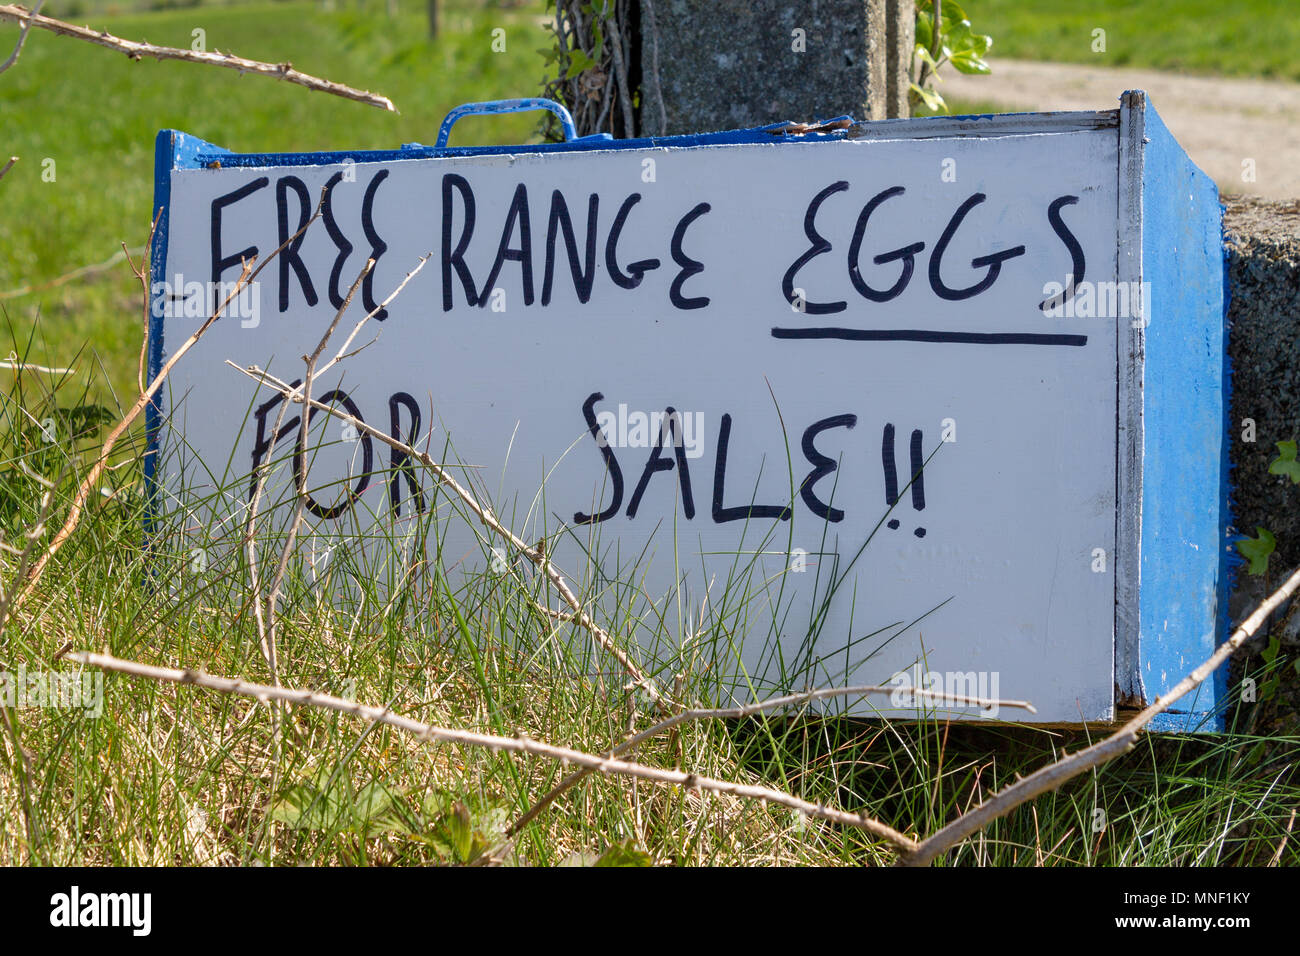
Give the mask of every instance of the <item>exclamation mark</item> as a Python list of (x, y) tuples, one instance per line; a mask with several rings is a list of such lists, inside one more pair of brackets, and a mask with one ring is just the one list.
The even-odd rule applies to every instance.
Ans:
[[(898, 481), (895, 454), (895, 427), (891, 424), (886, 424), (883, 431), (882, 450), (882, 462), (884, 473), (887, 504), (892, 508), (898, 501)], [(913, 507), (917, 511), (924, 511), (925, 505), (923, 466), (924, 458), (922, 445), (923, 433), (919, 428), (911, 433), (910, 456), (913, 479), (910, 486)], [(900, 527), (900, 520), (891, 518), (887, 523), (888, 528), (896, 530)], [(916, 537), (921, 538), (926, 535), (926, 528), (918, 527), (913, 531)]]
[[(894, 451), (895, 429), (892, 424), (886, 424), (884, 428), (882, 446), (882, 461), (884, 472), (886, 500), (888, 505), (892, 508), (898, 500), (897, 483), (897, 472)], [(888, 523), (889, 529), (898, 529), (900, 525), (899, 519), (891, 519)]]
[[(915, 510), (922, 511), (925, 507), (923, 466), (924, 460), (922, 445), (922, 433), (921, 429), (914, 429), (911, 435), (910, 451), (913, 478), (911, 488), (913, 506)], [(926, 528), (918, 527), (913, 531), (916, 537), (921, 538), (925, 536)]]

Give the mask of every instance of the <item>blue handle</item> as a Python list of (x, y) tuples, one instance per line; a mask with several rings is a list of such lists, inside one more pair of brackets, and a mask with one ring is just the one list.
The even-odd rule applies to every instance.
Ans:
[(441, 125), (436, 142), (436, 148), (445, 148), (453, 125), (460, 119), (469, 115), (487, 115), (539, 110), (547, 110), (558, 116), (567, 142), (577, 138), (576, 128), (572, 116), (565, 106), (553, 100), (542, 98), (520, 98), (463, 104), (449, 112)]

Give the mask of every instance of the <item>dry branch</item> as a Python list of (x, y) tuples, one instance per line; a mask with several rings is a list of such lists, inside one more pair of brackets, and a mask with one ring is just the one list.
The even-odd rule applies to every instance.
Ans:
[[(19, 38), (11, 54), (0, 66), (0, 75), (6, 71), (16, 63), (22, 51), (32, 24), (30, 20), (22, 26)], [(33, 12), (38, 15), (43, 6), (45, 0), (38, 0)], [(4, 172), (0, 172), (1, 177)]]
[(464, 487), (449, 474), (444, 466), (425, 453), (332, 406), (313, 399), (304, 399), (300, 387), (294, 387), (256, 366), (244, 368), (228, 360), (227, 364), (253, 379), (278, 391), (289, 401), (297, 402), (351, 424), (356, 430), (403, 452), (429, 470), (438, 481), (448, 487), (478, 518), (488, 528), (503, 538), (541, 570), (556, 588), (562, 598), (573, 610), (573, 621), (587, 631), (607, 653), (611, 654), (632, 680), (633, 686), (642, 688), (662, 713), (671, 713), (671, 709), (653, 681), (645, 676), (637, 666), (585, 609), (563, 575), (553, 564), (543, 549), (529, 544), (504, 526), (490, 509), (480, 503), (471, 491)]
[(1056, 789), (1075, 776), (1128, 752), (1137, 742), (1139, 733), (1148, 722), (1201, 684), (1262, 626), (1265, 621), (1300, 588), (1300, 568), (1284, 584), (1258, 607), (1211, 656), (1169, 691), (1129, 721), (1114, 734), (1101, 741), (1038, 770), (989, 798), (921, 842), (915, 851), (907, 855), (903, 863), (912, 866), (926, 865), (957, 843), (1034, 797)]
[(53, 375), (66, 375), (75, 373), (75, 367), (70, 368), (45, 366), (37, 364), (24, 362), (19, 359), (16, 352), (11, 350), (6, 358), (0, 361), (0, 369), (19, 372), (32, 371)]
[[(681, 711), (626, 739), (607, 752), (607, 756), (616, 757), (626, 753), (645, 741), (687, 722), (743, 718), (767, 711), (839, 697), (878, 695), (890, 695), (899, 690), (897, 686), (864, 685), (818, 689), (771, 698), (750, 704), (726, 708), (700, 708)], [(1035, 710), (1028, 701), (997, 700), (946, 693), (918, 687), (907, 689), (910, 695), (941, 699), (945, 703), (988, 708), (996, 706)], [(507, 831), (507, 837), (513, 837), (553, 801), (592, 771), (584, 768), (569, 775), (535, 803)]]
[(513, 738), (427, 724), (380, 708), (317, 692), (264, 685), (194, 671), (165, 668), (88, 652), (69, 652), (65, 658), (77, 663), (159, 681), (191, 685), (266, 701), (280, 701), (345, 713), (411, 733), (420, 739), (543, 757), (577, 765), (605, 774), (622, 776), (751, 799), (782, 806), (811, 817), (867, 831), (906, 852), (916, 848), (915, 840), (864, 814), (854, 814), (762, 786), (728, 781), (691, 773), (613, 759), (535, 740), (522, 735)]
[(58, 35), (83, 40), (124, 54), (133, 60), (149, 57), (159, 60), (174, 60), (230, 68), (242, 74), (250, 73), (279, 79), (314, 90), (395, 112), (394, 104), (386, 97), (296, 71), (289, 63), (272, 64), (248, 59), (217, 51), (196, 51), (122, 39), (106, 32), (93, 30), (41, 15), (14, 4), (0, 4), (0, 19), (24, 24), (24, 32), (33, 26)]

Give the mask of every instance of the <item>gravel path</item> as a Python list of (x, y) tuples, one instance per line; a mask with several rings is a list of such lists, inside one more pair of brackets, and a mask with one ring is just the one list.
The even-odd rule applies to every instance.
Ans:
[[(1122, 90), (1144, 89), (1167, 125), (1195, 162), (1215, 179), (1221, 191), (1284, 199), (1300, 197), (1300, 83), (1180, 75), (1160, 71), (1007, 60), (993, 60), (991, 76), (964, 76), (945, 68), (941, 90), (945, 96), (969, 100), (992, 101), (1004, 109), (1067, 110), (1116, 108)], [(1245, 177), (1243, 160), (1254, 159), (1254, 182)]]

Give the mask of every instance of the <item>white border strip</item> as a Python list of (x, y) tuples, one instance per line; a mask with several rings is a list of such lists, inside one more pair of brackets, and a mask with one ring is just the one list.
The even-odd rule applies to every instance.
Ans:
[(908, 139), (921, 139), (970, 136), (979, 138), (1040, 133), (1072, 132), (1115, 128), (1121, 125), (1121, 111), (1065, 111), (1046, 113), (999, 114), (981, 117), (928, 117), (861, 122), (849, 128), (847, 135), (851, 140)]
[(1119, 112), (1118, 225), (1117, 281), (1137, 291), (1136, 319), (1122, 317), (1117, 331), (1118, 397), (1116, 534), (1114, 567), (1115, 581), (1115, 680), (1120, 704), (1133, 705), (1146, 703), (1140, 669), (1139, 644), (1141, 629), (1139, 598), (1140, 593), (1144, 440), (1144, 404), (1145, 326), (1149, 304), (1142, 299), (1143, 257), (1142, 214), (1146, 95), (1141, 91), (1125, 91)]

